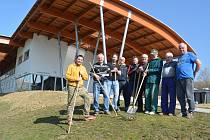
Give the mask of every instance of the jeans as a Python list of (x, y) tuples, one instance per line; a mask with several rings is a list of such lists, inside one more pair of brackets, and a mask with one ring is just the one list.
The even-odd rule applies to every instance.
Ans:
[[(170, 113), (175, 114), (176, 98), (175, 87), (176, 89), (175, 85), (175, 81), (173, 77), (166, 77), (168, 78), (163, 78), (162, 81), (162, 89), (161, 100), (161, 104), (162, 112), (166, 114)], [(168, 95), (170, 100), (169, 106), (168, 103)]]
[(193, 93), (194, 86), (193, 79), (189, 78), (185, 79), (181, 79), (176, 81), (176, 91), (178, 100), (180, 103), (181, 107), (181, 111), (182, 115), (186, 115), (187, 114), (186, 105), (186, 98), (189, 106), (188, 111), (189, 113), (194, 112), (195, 108), (194, 95), (194, 91)]
[(117, 102), (118, 102), (119, 90), (119, 84), (118, 80), (114, 81), (108, 80), (108, 90), (109, 96), (112, 92), (113, 94), (113, 104), (112, 102), (114, 109), (118, 109)]
[(99, 99), (100, 93), (103, 93), (104, 103), (104, 111), (109, 111), (109, 92), (107, 92), (108, 90), (107, 91), (108, 87), (108, 80), (106, 80), (102, 83), (103, 89), (100, 84), (96, 81), (93, 82), (93, 92), (94, 102), (93, 104), (95, 112), (99, 112)]

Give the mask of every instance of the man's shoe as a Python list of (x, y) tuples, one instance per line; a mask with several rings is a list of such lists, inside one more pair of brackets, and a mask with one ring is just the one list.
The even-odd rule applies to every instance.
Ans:
[(99, 115), (99, 111), (95, 111), (94, 114), (95, 116)]
[(143, 112), (143, 109), (139, 109), (138, 107), (137, 112), (141, 113), (139, 112)]
[(116, 112), (120, 112), (121, 111), (119, 107), (118, 109), (117, 107)]
[(96, 116), (88, 115), (90, 116), (85, 116), (85, 121), (89, 121), (97, 119), (96, 118)]
[(155, 112), (150, 112), (149, 115), (155, 115)]
[(181, 117), (188, 118), (187, 114), (180, 113), (179, 117), (180, 116)]
[(187, 117), (189, 119), (193, 119), (194, 117), (192, 112), (188, 114)]
[(110, 115), (112, 114), (108, 111), (104, 111), (104, 114), (109, 115)]
[(150, 112), (149, 111), (145, 111), (145, 114), (150, 114)]
[(167, 114), (170, 116), (175, 116), (175, 114), (171, 113)]

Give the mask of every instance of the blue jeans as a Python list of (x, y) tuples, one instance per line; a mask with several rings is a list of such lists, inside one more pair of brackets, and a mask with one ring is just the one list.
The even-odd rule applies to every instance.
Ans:
[(114, 108), (117, 109), (118, 109), (117, 102), (118, 102), (119, 90), (119, 82), (117, 80), (115, 81), (108, 80), (108, 92), (109, 94), (113, 93), (113, 103), (112, 103)]
[[(175, 83), (175, 79), (173, 78), (168, 77), (170, 78), (163, 78), (162, 81), (162, 89), (161, 100), (161, 104), (162, 112), (166, 114), (170, 113), (175, 114), (176, 98), (175, 87), (176, 89)], [(168, 94), (169, 96), (170, 102), (168, 106)]]
[[(104, 101), (104, 111), (109, 111), (109, 93), (107, 89), (108, 89), (107, 84), (108, 86), (108, 80), (104, 81), (102, 84), (103, 88), (102, 88), (100, 84), (96, 81), (93, 82), (93, 90), (94, 102), (93, 104), (95, 112), (99, 112), (99, 99), (100, 93), (103, 93)], [(104, 90), (102, 89), (104, 88)], [(106, 95), (107, 93), (108, 95)]]

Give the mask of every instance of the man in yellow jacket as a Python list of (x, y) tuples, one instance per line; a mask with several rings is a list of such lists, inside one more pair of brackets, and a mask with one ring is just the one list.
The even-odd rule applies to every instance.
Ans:
[(77, 95), (81, 96), (84, 100), (84, 112), (85, 120), (90, 120), (94, 119), (94, 116), (90, 116), (89, 114), (90, 110), (90, 97), (89, 97), (87, 89), (84, 88), (83, 84), (83, 80), (87, 80), (88, 79), (88, 75), (85, 67), (82, 65), (84, 58), (82, 55), (77, 55), (75, 59), (75, 63), (69, 65), (66, 74), (66, 78), (68, 82), (68, 103), (67, 107), (68, 123), (72, 123), (70, 122), (73, 115), (74, 105), (74, 101), (76, 97), (76, 92), (78, 92)]

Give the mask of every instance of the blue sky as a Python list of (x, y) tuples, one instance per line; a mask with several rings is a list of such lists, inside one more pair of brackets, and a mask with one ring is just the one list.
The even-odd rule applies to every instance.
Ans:
[[(197, 53), (198, 57), (202, 62), (203, 66), (201, 67), (208, 67), (210, 70), (210, 65), (208, 57), (210, 57), (210, 7), (209, 9), (210, 4), (210, 0), (199, 0), (201, 1), (195, 0), (124, 0), (128, 3), (149, 14), (158, 19), (170, 27), (178, 33), (185, 40), (190, 44)], [(36, 0), (27, 0), (23, 1), (17, 0), (5, 0), (1, 1), (0, 10), (0, 18), (1, 16), (0, 25), (0, 35), (11, 36), (17, 28), (24, 18), (29, 11)]]

